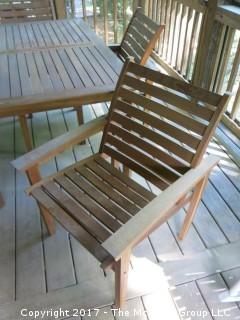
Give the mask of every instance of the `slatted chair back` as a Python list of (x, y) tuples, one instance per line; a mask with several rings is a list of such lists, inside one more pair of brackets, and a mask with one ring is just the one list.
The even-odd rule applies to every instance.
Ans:
[(100, 151), (110, 156), (147, 179), (161, 189), (165, 189), (189, 169), (196, 166), (202, 158), (208, 144), (221, 117), (228, 95), (221, 96), (199, 88), (132, 62), (125, 62), (125, 69), (120, 78), (117, 89), (110, 108), (108, 123), (105, 129)]
[(139, 7), (135, 12), (129, 24), (122, 41), (120, 47), (120, 54), (124, 59), (128, 57), (133, 57), (135, 62), (144, 65), (149, 57), (164, 27), (159, 25), (143, 14), (142, 15), (141, 10)]
[(31, 21), (46, 20), (56, 19), (54, 7), (53, 0), (0, 0), (0, 23), (11, 23)]

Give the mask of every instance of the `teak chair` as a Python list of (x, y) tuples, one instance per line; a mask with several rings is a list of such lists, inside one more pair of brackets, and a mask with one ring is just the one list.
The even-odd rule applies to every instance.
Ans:
[[(138, 64), (145, 65), (151, 54), (154, 48), (157, 41), (160, 37), (161, 32), (163, 31), (164, 27), (163, 25), (159, 25), (152, 20), (141, 12), (142, 8), (138, 8), (133, 15), (129, 24), (126, 30), (120, 45), (111, 45), (110, 48), (117, 54), (119, 58), (123, 61), (130, 57)], [(81, 125), (83, 122), (83, 113), (82, 106), (76, 109), (79, 124)]]
[[(228, 95), (221, 96), (196, 87), (126, 60), (111, 103), (109, 115), (89, 122), (68, 133), (49, 142), (13, 161), (15, 168), (26, 172), (32, 186), (27, 192), (37, 200), (50, 233), (54, 232), (53, 217), (92, 254), (98, 259), (103, 269), (111, 267), (115, 273), (115, 302), (118, 307), (123, 307), (126, 295), (128, 268), (132, 249), (155, 229), (165, 222), (182, 207), (189, 203), (184, 223), (180, 232), (180, 240), (184, 237), (188, 230), (192, 221), (210, 172), (219, 160), (215, 155), (202, 160), (207, 146), (221, 117), (228, 98)], [(39, 166), (67, 148), (104, 129), (99, 152), (47, 178), (41, 179), (39, 172)], [(128, 176), (129, 170), (134, 171), (163, 191), (157, 196)], [(120, 170), (122, 163), (124, 170)], [(112, 163), (107, 160), (111, 157)]]
[(8, 23), (25, 22), (30, 21), (47, 20), (56, 19), (54, 5), (52, 0), (37, 0), (39, 1), (33, 0), (0, 0), (0, 23)]
[(164, 28), (164, 25), (159, 25), (152, 20), (141, 12), (142, 8), (138, 8), (133, 15), (129, 23), (122, 40), (120, 45), (113, 45), (109, 47), (115, 52), (124, 62), (126, 58), (132, 57), (136, 63), (143, 65), (146, 63), (151, 54), (160, 35)]

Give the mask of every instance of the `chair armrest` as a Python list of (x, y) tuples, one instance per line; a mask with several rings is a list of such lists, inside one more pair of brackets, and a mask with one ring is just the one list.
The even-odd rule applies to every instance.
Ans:
[(218, 163), (219, 159), (218, 157), (211, 155), (206, 158), (197, 167), (190, 170), (170, 186), (146, 206), (141, 210), (115, 233), (105, 241), (102, 245), (114, 259), (117, 262), (127, 250), (133, 248), (143, 237), (148, 235), (153, 230), (156, 225), (160, 225), (167, 221), (174, 213), (172, 209), (178, 202), (184, 196), (205, 176), (209, 173), (214, 166)]
[(80, 142), (102, 130), (106, 124), (106, 115), (98, 118), (80, 126), (74, 130), (71, 131), (55, 138), (35, 149), (11, 162), (11, 163), (17, 170), (24, 171), (36, 165), (39, 165), (50, 160), (50, 159), (54, 157), (68, 148)]
[(112, 51), (117, 53), (120, 52), (120, 48), (121, 48), (119, 44), (112, 44), (110, 45), (109, 46), (109, 47)]

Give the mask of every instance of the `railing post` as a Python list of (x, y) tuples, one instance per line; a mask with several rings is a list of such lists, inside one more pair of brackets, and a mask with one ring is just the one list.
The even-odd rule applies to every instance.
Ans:
[(147, 14), (148, 12), (148, 4), (149, 0), (139, 0), (138, 2), (138, 6), (142, 8), (143, 9), (143, 13)]
[[(217, 57), (216, 48), (216, 41), (219, 40), (219, 35), (221, 31), (216, 24), (217, 22), (214, 21), (216, 14), (218, 4), (218, 0), (211, 0), (207, 2), (202, 25), (200, 36), (196, 61), (193, 78), (193, 83), (196, 85), (206, 87), (206, 88), (210, 86), (211, 79), (210, 78), (214, 67), (213, 64), (213, 57)], [(212, 48), (212, 45), (215, 41), (215, 44)]]
[(237, 92), (232, 108), (230, 115), (230, 118), (234, 120), (235, 120), (235, 119), (240, 108), (240, 83), (239, 83)]
[(65, 0), (54, 0), (54, 4), (55, 6), (57, 19), (62, 19), (66, 18), (67, 15), (66, 10)]

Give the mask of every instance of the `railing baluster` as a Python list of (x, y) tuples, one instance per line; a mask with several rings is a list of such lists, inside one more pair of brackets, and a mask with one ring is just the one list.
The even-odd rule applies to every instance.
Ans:
[(186, 25), (186, 29), (184, 41), (184, 45), (181, 64), (180, 71), (180, 73), (184, 76), (186, 76), (187, 60), (189, 55), (190, 47), (190, 41), (193, 29), (193, 23), (194, 11), (192, 8), (188, 8), (188, 13)]
[(177, 64), (177, 57), (179, 46), (180, 34), (181, 30), (180, 26), (181, 24), (182, 8), (182, 4), (180, 4), (178, 3), (176, 22), (174, 40), (173, 50), (172, 63), (171, 63), (174, 68), (176, 68)]
[(114, 42), (115, 44), (118, 43), (118, 9), (117, 4), (118, 0), (114, 0), (113, 3), (113, 10), (114, 26)]
[(225, 78), (227, 66), (228, 66), (229, 60), (230, 55), (234, 38), (235, 32), (236, 31), (232, 28), (228, 28), (227, 37), (225, 44), (225, 48), (224, 53), (221, 59), (221, 63), (220, 68), (218, 65), (218, 78), (216, 82), (216, 87), (215, 85), (214, 91), (218, 92), (220, 93), (222, 89), (223, 83)]
[(71, 0), (70, 4), (71, 6), (71, 15), (74, 17), (76, 13), (76, 11), (75, 0)]
[(167, 18), (168, 20), (167, 25), (168, 23), (167, 29), (165, 43), (166, 41), (165, 52), (165, 58), (166, 62), (168, 58), (169, 46), (170, 40), (170, 36), (172, 25), (173, 7), (174, 9), (175, 0), (171, 0), (170, 3), (168, 16)]
[(186, 6), (182, 5), (182, 11), (180, 25), (179, 43), (177, 54), (176, 68), (180, 73), (181, 67), (182, 56), (184, 51), (185, 37), (186, 29), (187, 17), (188, 9)]
[(97, 31), (97, 7), (96, 0), (92, 0), (93, 10), (93, 19), (94, 29), (96, 33)]
[[(166, 1), (168, 0), (162, 0), (161, 3), (160, 20), (160, 24), (164, 24), (165, 20), (165, 13)], [(161, 56), (162, 54), (163, 47), (164, 35), (164, 30), (161, 34), (160, 38), (158, 51)]]
[(240, 65), (240, 39), (239, 37), (237, 48), (233, 62), (233, 63), (229, 79), (227, 87), (227, 91), (231, 92), (233, 89), (234, 85), (237, 75), (238, 70)]
[(154, 0), (149, 0), (148, 7), (148, 15), (151, 19), (152, 17), (152, 1)]
[(194, 18), (193, 27), (190, 43), (190, 47), (187, 65), (186, 76), (187, 81), (191, 80), (192, 76), (194, 62), (196, 54), (196, 50), (198, 37), (198, 32), (200, 28), (201, 23), (200, 20), (200, 13), (196, 11), (195, 14)]
[(104, 35), (105, 41), (108, 45), (108, 0), (103, 0), (103, 6), (104, 22)]
[(86, 5), (86, 1), (84, 0), (82, 0), (82, 6), (83, 14), (83, 18), (86, 22), (87, 20), (87, 16)]
[(205, 85), (210, 91), (214, 91), (214, 87), (216, 84), (218, 73), (220, 63), (223, 50), (225, 37), (227, 33), (227, 26), (223, 25), (220, 24), (218, 33), (215, 41), (216, 41), (215, 45), (216, 49), (215, 51), (216, 51), (213, 61), (213, 68), (209, 68), (211, 72), (211, 77), (209, 77), (208, 83), (209, 84)]
[(124, 33), (127, 27), (127, 0), (123, 0), (123, 33)]
[(240, 82), (238, 85), (238, 88), (236, 96), (234, 100), (234, 101), (230, 115), (230, 118), (233, 120), (235, 120), (238, 112), (240, 108)]
[(166, 11), (165, 22), (165, 26), (163, 38), (163, 50), (162, 55), (164, 59), (166, 59), (167, 53), (167, 46), (168, 42), (167, 42), (169, 37), (170, 21), (170, 16), (172, 4), (172, 0), (168, 0), (166, 3)]
[(172, 9), (170, 19), (170, 30), (168, 39), (167, 50), (167, 54), (166, 61), (169, 63), (171, 63), (171, 59), (173, 47), (174, 32), (175, 28), (176, 10), (177, 4), (176, 0), (173, 0), (172, 3)]

